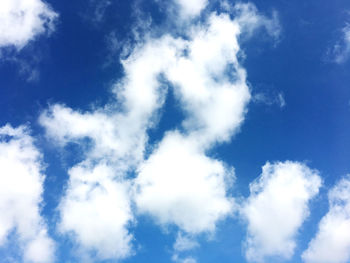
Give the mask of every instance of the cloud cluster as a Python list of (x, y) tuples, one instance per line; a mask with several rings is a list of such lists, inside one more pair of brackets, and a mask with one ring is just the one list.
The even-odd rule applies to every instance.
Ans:
[(23, 48), (27, 43), (39, 35), (45, 33), (50, 33), (54, 28), (54, 23), (58, 15), (44, 2), (40, 0), (2, 0), (0, 3), (0, 48), (2, 47), (13, 46), (19, 49)]
[[(181, 24), (176, 34), (166, 33), (158, 37), (144, 36), (121, 62), (125, 73), (124, 77), (114, 85), (111, 102), (103, 107), (83, 112), (61, 104), (54, 104), (41, 114), (39, 121), (46, 131), (47, 136), (62, 147), (77, 143), (82, 149), (82, 161), (69, 167), (67, 186), (58, 206), (59, 216), (58, 230), (63, 234), (67, 234), (77, 243), (82, 254), (92, 260), (124, 259), (134, 253), (134, 238), (131, 228), (136, 222), (136, 215), (148, 215), (164, 229), (170, 226), (177, 231), (172, 260), (181, 263), (195, 263), (196, 259), (187, 253), (200, 246), (196, 240), (199, 234), (215, 234), (218, 223), (237, 212), (247, 225), (247, 236), (244, 244), (247, 261), (264, 262), (267, 258), (278, 257), (287, 260), (293, 256), (299, 229), (309, 215), (309, 203), (318, 193), (322, 183), (318, 172), (301, 163), (290, 161), (264, 164), (260, 177), (250, 184), (250, 196), (240, 204), (228, 193), (235, 180), (234, 168), (209, 153), (218, 144), (229, 142), (238, 131), (244, 120), (248, 104), (251, 100), (269, 105), (277, 104), (282, 108), (286, 105), (282, 92), (273, 97), (260, 92), (252, 96), (247, 81), (247, 74), (239, 59), (241, 48), (239, 42), (242, 36), (249, 37), (262, 27), (275, 41), (281, 32), (276, 12), (269, 18), (261, 15), (252, 3), (239, 3), (233, 6), (226, 1), (221, 1), (222, 12), (208, 12), (209, 0), (173, 0)], [(14, 128), (7, 125), (0, 128), (0, 246), (5, 246), (15, 232), (25, 262), (44, 263), (54, 262), (55, 244), (48, 236), (47, 226), (41, 214), (44, 175), (42, 158), (25, 126)], [(347, 263), (350, 257), (350, 177), (345, 177), (329, 193), (329, 211), (320, 221), (318, 231), (301, 257), (307, 263)], [(19, 50), (40, 34), (50, 33), (58, 15), (42, 0), (3, 0), (0, 4), (0, 47), (14, 46)], [(185, 117), (177, 129), (165, 131), (156, 144), (149, 148), (148, 131), (157, 128), (168, 92), (172, 92)], [(350, 26), (344, 28), (344, 46), (336, 46), (334, 50), (337, 63), (345, 61), (350, 53)], [(96, 6), (95, 19), (100, 22), (111, 1), (89, 1)]]
[[(238, 38), (242, 32), (250, 31), (260, 27), (266, 27), (267, 18), (259, 14), (251, 4), (240, 4), (236, 9), (237, 15), (231, 18), (229, 14), (211, 13), (206, 20), (189, 26), (184, 33), (186, 37), (176, 37), (166, 34), (158, 38), (146, 37), (142, 44), (137, 45), (128, 57), (122, 61), (125, 77), (115, 85), (114, 92), (115, 100), (104, 107), (83, 113), (59, 104), (53, 105), (41, 115), (40, 122), (46, 129), (47, 135), (63, 146), (73, 142), (81, 145), (84, 149), (84, 160), (67, 171), (70, 176), (67, 191), (59, 206), (61, 217), (60, 230), (72, 234), (81, 246), (88, 252), (96, 252), (99, 258), (124, 258), (132, 253), (132, 235), (128, 228), (133, 221), (130, 205), (135, 202), (138, 213), (148, 214), (163, 226), (174, 225), (186, 233), (194, 234), (214, 232), (218, 221), (233, 213), (235, 200), (226, 193), (234, 180), (233, 168), (218, 160), (212, 158), (206, 154), (215, 144), (229, 141), (244, 119), (246, 108), (251, 96), (246, 80), (246, 73), (240, 64), (238, 58), (239, 47)], [(156, 127), (168, 90), (171, 89), (186, 115), (180, 130), (167, 131), (146, 160), (145, 151), (148, 141), (147, 130)], [(164, 78), (170, 85), (164, 86)], [(100, 235), (92, 235), (95, 230)]]
[(28, 133), (27, 128), (23, 126), (16, 128), (7, 125), (0, 128), (0, 167), (1, 171), (0, 182), (0, 191), (1, 195), (0, 202), (0, 246), (5, 245), (11, 232), (14, 230), (23, 251), (23, 259), (25, 262), (46, 263), (53, 261), (55, 246), (54, 242), (48, 237), (46, 224), (40, 213), (42, 200), (43, 186), (43, 182), (46, 176), (42, 173), (43, 165), (41, 155), (33, 144), (33, 139)]
[(294, 252), (298, 230), (309, 214), (308, 205), (309, 201), (317, 194), (321, 185), (321, 180), (317, 172), (300, 163), (287, 161), (283, 163), (278, 163), (272, 164), (268, 163), (263, 166), (262, 173), (260, 177), (250, 185), (250, 196), (243, 205), (241, 213), (248, 223), (248, 233), (246, 243), (246, 256), (249, 261), (259, 262), (263, 262), (266, 257), (271, 256), (278, 256), (285, 259), (290, 259)]
[(329, 211), (322, 219), (319, 224), (319, 228), (317, 233), (313, 240), (309, 244), (309, 248), (301, 255), (305, 263), (344, 263), (349, 262), (350, 258), (350, 177), (348, 176), (343, 179), (332, 189), (330, 191), (328, 195), (329, 199)]

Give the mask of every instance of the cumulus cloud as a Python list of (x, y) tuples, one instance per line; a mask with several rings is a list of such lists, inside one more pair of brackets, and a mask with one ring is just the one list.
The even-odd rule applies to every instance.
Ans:
[(283, 163), (278, 163), (272, 164), (268, 163), (263, 166), (261, 175), (257, 180), (250, 184), (250, 190), (251, 194), (242, 207), (241, 213), (248, 223), (248, 235), (245, 243), (246, 247), (246, 256), (249, 261), (262, 262), (269, 256), (278, 256), (285, 259), (290, 259), (294, 252), (298, 230), (309, 214), (308, 203), (318, 192), (321, 185), (321, 180), (317, 171), (312, 170), (305, 165), (300, 163), (287, 161)]
[(25, 126), (21, 126), (17, 128), (12, 128), (9, 124), (0, 128), (0, 167), (1, 171), (0, 182), (0, 191), (1, 195), (0, 202), (0, 246), (5, 244), (10, 241), (7, 236), (14, 230), (23, 250), (23, 258), (24, 262), (45, 263), (53, 262), (55, 246), (53, 241), (48, 237), (46, 224), (40, 213), (42, 200), (43, 184), (45, 176), (42, 172), (43, 166), (41, 155), (33, 144), (33, 139), (29, 134)]
[(62, 232), (71, 232), (81, 245), (92, 250), (97, 250), (98, 257), (102, 259), (113, 258), (123, 258), (129, 255), (131, 248), (131, 243), (132, 237), (127, 230), (127, 226), (133, 218), (130, 206), (130, 201), (128, 193), (130, 190), (129, 184), (125, 181), (119, 182), (118, 176), (112, 168), (107, 165), (102, 164), (92, 167), (83, 163), (70, 169), (69, 173), (70, 177), (67, 192), (60, 204), (60, 208), (62, 218), (59, 228)]
[(138, 190), (135, 200), (140, 212), (151, 214), (161, 224), (165, 224), (173, 223), (185, 231), (194, 234), (206, 231), (214, 231), (217, 221), (223, 218), (232, 212), (233, 204), (233, 200), (225, 195), (228, 185), (226, 181), (232, 179), (233, 174), (226, 170), (223, 163), (205, 156), (202, 151), (196, 147), (195, 141), (187, 139), (175, 132), (167, 135), (163, 140), (157, 149), (145, 163), (141, 165), (139, 174), (135, 181)]
[[(248, 8), (241, 11), (239, 16), (233, 19), (227, 14), (211, 14), (206, 21), (189, 26), (184, 33), (186, 37), (182, 38), (165, 34), (158, 38), (146, 36), (122, 62), (125, 75), (113, 88), (114, 97), (112, 102), (101, 108), (83, 112), (58, 104), (52, 106), (40, 116), (40, 122), (46, 129), (47, 135), (63, 146), (72, 142), (81, 144), (85, 151), (84, 160), (69, 170), (70, 177), (66, 194), (59, 207), (61, 215), (61, 232), (72, 232), (78, 242), (89, 251), (96, 251), (100, 258), (122, 258), (132, 253), (132, 236), (128, 231), (128, 227), (133, 220), (130, 206), (134, 200), (138, 213), (148, 214), (158, 223), (164, 226), (175, 225), (182, 231), (191, 234), (214, 233), (217, 222), (232, 214), (234, 207), (233, 198), (228, 195), (228, 190), (234, 179), (233, 168), (219, 160), (209, 157), (207, 153), (215, 144), (229, 141), (236, 132), (243, 121), (247, 105), (251, 97), (246, 80), (246, 73), (238, 60), (239, 45), (238, 38), (248, 25), (250, 21), (254, 21), (254, 28), (265, 26), (265, 17)], [(168, 131), (145, 160), (145, 151), (148, 141), (147, 133), (149, 129), (156, 127), (167, 92), (171, 88), (186, 116), (182, 123), (181, 130)], [(122, 215), (122, 219), (105, 222), (97, 219), (110, 214), (112, 218), (118, 214)], [(79, 224), (88, 214), (92, 218), (83, 225)], [(99, 229), (100, 236), (93, 236), (90, 229)], [(241, 17), (257, 16), (253, 20), (241, 19)], [(112, 204), (116, 205), (117, 211), (109, 211)], [(92, 199), (95, 204), (87, 206)], [(164, 78), (169, 85), (164, 86)], [(133, 180), (127, 176), (134, 174)], [(106, 185), (114, 185), (111, 189)], [(108, 235), (116, 235), (108, 239)]]
[(348, 176), (343, 179), (332, 189), (330, 191), (328, 195), (329, 199), (329, 212), (320, 220), (318, 231), (315, 237), (311, 241), (307, 250), (302, 254), (303, 261), (309, 263), (344, 263), (349, 262), (350, 258), (350, 177)]
[(22, 48), (30, 41), (41, 34), (53, 32), (54, 27), (54, 23), (58, 15), (52, 10), (48, 4), (40, 0), (2, 0), (0, 4), (0, 47), (14, 46), (18, 49)]

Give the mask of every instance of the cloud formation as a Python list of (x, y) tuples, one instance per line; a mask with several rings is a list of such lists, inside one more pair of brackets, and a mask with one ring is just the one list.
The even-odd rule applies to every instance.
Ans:
[(294, 252), (298, 230), (309, 214), (308, 203), (318, 192), (321, 185), (321, 180), (317, 171), (312, 170), (305, 165), (300, 163), (287, 161), (283, 163), (265, 164), (262, 169), (262, 174), (257, 180), (250, 184), (250, 195), (243, 206), (241, 212), (248, 225), (248, 229), (247, 238), (245, 243), (247, 260), (255, 262), (264, 262), (266, 257), (277, 256), (287, 260), (291, 258)]
[(24, 125), (16, 128), (7, 125), (0, 128), (0, 191), (1, 195), (0, 202), (0, 246), (4, 245), (8, 242), (16, 242), (13, 240), (8, 240), (11, 231), (15, 231), (16, 237), (20, 243), (19, 247), (23, 248), (23, 258), (24, 262), (45, 263), (54, 262), (55, 243), (48, 237), (46, 224), (40, 213), (42, 203), (43, 183), (45, 176), (42, 171), (43, 165), (41, 155), (33, 144), (33, 139), (29, 134), (27, 129)]
[(30, 41), (41, 34), (53, 32), (54, 27), (54, 23), (58, 15), (44, 2), (40, 0), (2, 0), (0, 3), (0, 47), (14, 46), (18, 49), (22, 48)]
[(349, 262), (350, 258), (350, 177), (348, 176), (341, 180), (334, 188), (330, 190), (328, 195), (329, 201), (329, 212), (320, 220), (318, 231), (309, 244), (309, 246), (302, 256), (305, 263), (344, 263)]
[[(174, 224), (184, 231), (194, 234), (205, 232), (214, 232), (217, 222), (232, 214), (234, 207), (233, 198), (227, 195), (227, 191), (234, 179), (233, 168), (218, 160), (209, 157), (205, 153), (215, 144), (229, 141), (235, 133), (244, 119), (247, 104), (251, 96), (246, 80), (246, 73), (239, 63), (238, 58), (239, 47), (238, 38), (245, 26), (250, 29), (260, 27), (259, 19), (267, 19), (254, 11), (250, 13), (252, 9), (246, 8), (242, 5), (236, 9), (241, 10), (240, 15), (233, 20), (226, 14), (217, 15), (212, 13), (205, 24), (191, 31), (190, 40), (184, 43), (182, 54), (163, 73), (173, 85), (175, 95), (181, 103), (186, 115), (182, 125), (185, 132), (181, 134), (178, 130), (167, 132), (152, 154), (138, 169), (139, 174), (135, 181), (137, 188), (135, 200), (140, 212), (151, 214), (161, 225)], [(247, 17), (252, 16), (253, 26), (247, 19), (241, 20), (241, 16)]]
[[(239, 46), (238, 37), (247, 30), (252, 33), (254, 29), (265, 27), (269, 19), (259, 14), (251, 4), (241, 4), (235, 9), (237, 13), (234, 19), (228, 14), (211, 13), (206, 20), (191, 25), (184, 31), (185, 37), (175, 37), (166, 33), (158, 38), (146, 36), (122, 62), (125, 74), (122, 80), (115, 84), (112, 102), (101, 108), (85, 112), (81, 112), (59, 104), (53, 105), (41, 115), (40, 122), (46, 129), (47, 135), (63, 146), (73, 143), (79, 143), (84, 149), (84, 160), (71, 168), (68, 172), (70, 176), (67, 191), (59, 206), (61, 217), (60, 230), (71, 234), (80, 245), (89, 253), (96, 252), (98, 258), (123, 258), (132, 254), (132, 235), (129, 228), (133, 221), (131, 205), (135, 201), (137, 212), (149, 215), (162, 226), (174, 225), (183, 232), (193, 234), (215, 232), (217, 222), (232, 214), (235, 204), (228, 191), (234, 180), (233, 168), (218, 160), (210, 157), (207, 153), (215, 144), (229, 141), (236, 132), (243, 121), (247, 105), (251, 98), (250, 91), (246, 82), (246, 73), (238, 59)], [(179, 130), (168, 131), (146, 159), (145, 151), (148, 143), (148, 130), (156, 127), (168, 90), (171, 89), (186, 115)], [(97, 231), (100, 235), (93, 235), (91, 230)], [(87, 216), (91, 219), (81, 223)], [(188, 262), (194, 259), (188, 257)]]

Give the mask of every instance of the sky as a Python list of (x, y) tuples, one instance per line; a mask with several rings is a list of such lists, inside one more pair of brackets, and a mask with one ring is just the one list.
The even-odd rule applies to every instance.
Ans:
[(109, 263), (114, 262), (137, 263), (214, 263), (276, 263), (282, 262), (309, 263), (350, 263), (350, 2), (343, 0), (276, 1), (190, 0), (79, 0), (71, 1), (45, 0), (1, 0), (0, 8), (0, 262), (49, 263)]

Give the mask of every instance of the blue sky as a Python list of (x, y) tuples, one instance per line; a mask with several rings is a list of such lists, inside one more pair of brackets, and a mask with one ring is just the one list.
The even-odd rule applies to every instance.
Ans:
[(350, 77), (350, 3), (344, 0), (326, 1), (287, 1), (173, 0), (169, 1), (149, 0), (78, 0), (71, 2), (48, 0), (3, 0), (0, 7), (0, 261), (44, 263), (61, 262), (176, 262), (180, 263), (273, 262), (344, 263), (350, 262)]

